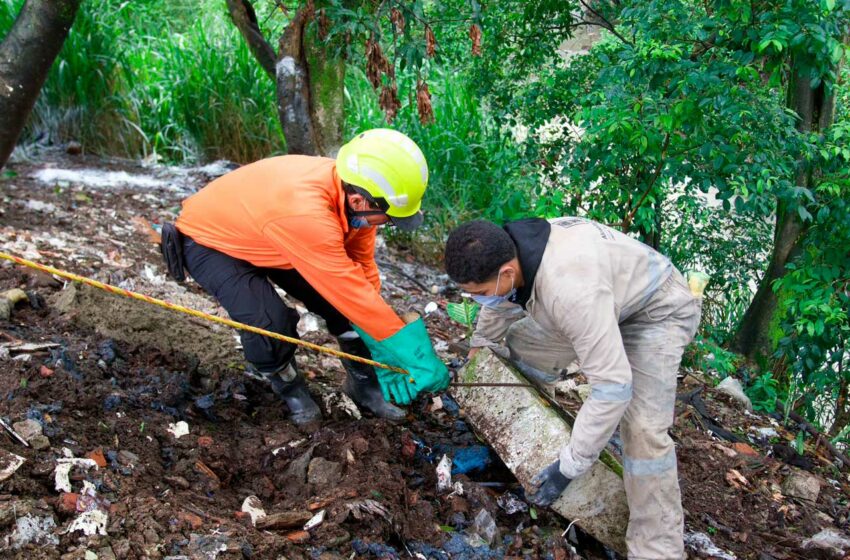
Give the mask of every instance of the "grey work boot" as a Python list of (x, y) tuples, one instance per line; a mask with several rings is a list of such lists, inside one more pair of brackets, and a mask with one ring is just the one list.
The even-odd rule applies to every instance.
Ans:
[[(377, 417), (397, 422), (403, 420), (406, 416), (406, 412), (402, 409), (393, 405), (385, 400), (376, 374), (372, 366), (344, 359), (342, 361), (347, 373), (342, 389), (358, 406), (368, 409)], [(365, 358), (371, 359), (371, 354), (362, 339), (352, 330), (337, 338), (341, 350), (346, 353)]]
[(290, 411), (290, 418), (297, 426), (304, 426), (321, 420), (321, 411), (312, 398), (303, 379), (296, 370), (293, 361), (288, 365), (273, 373), (260, 372), (271, 384), (273, 392), (286, 404)]

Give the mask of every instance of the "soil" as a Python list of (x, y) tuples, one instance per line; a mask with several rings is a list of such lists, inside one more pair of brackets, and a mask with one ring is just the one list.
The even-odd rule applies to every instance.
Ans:
[[(19, 469), (0, 484), (0, 557), (18, 558), (112, 558), (322, 558), (361, 557), (496, 558), (606, 558), (601, 546), (572, 529), (566, 539), (561, 536), (569, 522), (543, 510), (508, 513), (495, 502), (508, 491), (522, 499), (521, 487), (492, 451), (487, 468), (454, 477), (463, 486), (463, 496), (437, 493), (435, 467), (443, 453), (481, 444), (448, 397), (419, 399), (400, 426), (367, 416), (355, 418), (338, 392), (344, 373), (338, 359), (301, 350), (296, 357), (326, 415), (318, 431), (301, 431), (286, 420), (286, 409), (263, 383), (246, 376), (234, 332), (88, 288), (69, 287), (49, 276), (5, 262), (0, 268), (0, 291), (22, 287), (30, 298), (16, 306), (9, 321), (0, 320), (0, 342), (54, 343), (55, 347), (15, 352), (0, 364), (0, 416), (10, 423), (36, 419), (49, 442), (38, 450), (24, 446), (0, 428), (0, 447), (27, 459)], [(140, 217), (157, 224), (175, 217), (181, 199), (212, 177), (200, 171), (145, 167), (131, 162), (45, 152), (34, 162), (13, 162), (0, 182), (0, 246), (4, 251), (224, 317), (223, 311), (192, 282), (180, 286), (166, 277), (158, 250), (133, 221)], [(781, 490), (782, 481), (799, 470), (775, 455), (797, 435), (769, 417), (746, 414), (708, 384), (700, 394), (711, 417), (753, 447), (753, 457), (732, 450), (732, 443), (713, 437), (692, 405), (680, 402), (675, 429), (687, 532), (704, 531), (718, 547), (741, 558), (812, 558), (801, 542), (826, 527), (848, 530), (847, 472), (834, 467), (835, 458), (811, 441), (805, 455), (822, 488), (815, 503), (788, 497)], [(430, 301), (439, 305), (425, 320), (440, 355), (458, 364), (457, 348), (466, 330), (445, 316), (445, 302), (458, 299), (456, 290), (439, 271), (414, 263), (410, 255), (383, 247), (380, 251), (385, 297), (400, 312), (423, 312)], [(82, 183), (43, 184), (32, 177), (35, 171), (50, 166), (71, 169), (98, 168), (179, 180), (179, 188), (95, 188)], [(23, 516), (54, 519), (56, 544), (15, 546), (13, 535)], [(501, 536), (493, 545), (474, 548), (464, 539), (481, 510), (494, 517)], [(268, 515), (283, 514), (301, 520), (286, 527), (255, 528), (241, 504), (255, 495)], [(73, 467), (70, 478), (74, 497), (55, 490), (54, 470), (60, 457), (100, 459), (100, 468)], [(67, 527), (91, 508), (108, 513), (105, 535), (88, 536)], [(301, 335), (307, 341), (330, 346), (335, 344), (313, 315), (302, 314)], [(305, 533), (303, 519), (324, 510), (324, 522)], [(750, 427), (774, 427), (777, 437), (755, 438)], [(187, 422), (189, 433), (178, 438), (168, 431), (179, 421)], [(684, 394), (701, 386), (690, 378), (681, 386)]]

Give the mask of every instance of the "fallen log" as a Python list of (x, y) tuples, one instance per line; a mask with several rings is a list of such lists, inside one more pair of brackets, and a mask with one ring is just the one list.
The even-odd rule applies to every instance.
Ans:
[[(457, 386), (451, 388), (451, 393), (461, 407), (466, 419), (479, 435), (485, 439), (522, 484), (526, 486), (534, 475), (557, 458), (559, 450), (570, 440), (571, 424), (531, 387), (475, 387)], [(625, 535), (629, 515), (622, 475), (622, 467), (608, 453), (589, 472), (573, 481), (562, 495), (552, 504), (551, 508), (608, 547), (626, 556)], [(482, 349), (460, 372), (458, 380), (465, 383), (528, 383), (519, 373), (488, 349)]]

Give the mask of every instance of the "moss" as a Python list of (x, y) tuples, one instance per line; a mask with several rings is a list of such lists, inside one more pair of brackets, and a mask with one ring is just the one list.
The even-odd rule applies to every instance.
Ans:
[(623, 467), (617, 459), (611, 454), (607, 451), (603, 451), (600, 455), (599, 461), (605, 465), (621, 478), (623, 477)]

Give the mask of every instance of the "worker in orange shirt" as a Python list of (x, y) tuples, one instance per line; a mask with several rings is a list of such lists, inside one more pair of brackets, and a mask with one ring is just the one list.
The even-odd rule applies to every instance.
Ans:
[[(217, 179), (184, 201), (176, 226), (163, 227), (162, 249), (171, 273), (178, 278), (186, 271), (207, 291), (214, 296), (234, 320), (297, 338), (296, 326), (300, 316), (277, 295), (273, 283), (304, 303), (307, 309), (323, 317), (343, 352), (367, 358), (373, 354), (384, 363), (409, 370), (409, 376), (347, 360), (342, 360), (348, 376), (342, 389), (360, 406), (380, 417), (398, 421), (404, 418), (405, 412), (387, 401), (408, 405), (420, 392), (445, 390), (449, 381), (448, 370), (434, 352), (422, 319), (406, 325), (381, 297), (379, 273), (374, 258), (376, 226), (387, 223), (408, 231), (422, 224), (421, 201), (429, 179), (426, 159), (419, 148), (407, 135), (388, 129), (375, 129), (361, 133), (341, 148), (336, 159), (295, 155), (268, 158), (240, 168)], [(322, 415), (295, 366), (294, 345), (245, 331), (240, 338), (250, 367), (269, 381), (274, 392), (287, 404), (292, 421), (302, 426), (319, 420)]]

